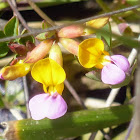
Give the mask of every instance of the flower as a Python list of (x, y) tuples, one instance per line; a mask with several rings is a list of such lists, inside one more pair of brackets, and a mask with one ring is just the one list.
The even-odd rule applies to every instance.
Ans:
[(43, 88), (45, 92), (45, 93), (37, 95), (30, 99), (29, 103), (29, 107), (31, 114), (31, 115), (34, 120), (38, 120), (42, 119), (46, 117), (50, 119), (54, 119), (58, 118), (62, 116), (66, 113), (67, 109), (67, 105), (61, 95), (64, 87), (64, 81), (66, 76), (65, 72), (61, 66), (55, 61), (49, 58), (45, 58), (47, 59), (38, 60), (40, 61), (36, 62), (31, 71), (31, 74), (34, 79), (39, 82), (43, 84)]
[[(27, 53), (27, 56), (19, 57), (15, 59), (11, 62), (11, 66), (7, 66), (2, 68), (0, 71), (0, 79), (5, 80), (13, 80), (19, 77), (22, 77), (28, 74), (28, 73), (31, 69), (34, 63), (41, 59), (42, 59), (47, 55), (51, 48), (53, 43), (53, 40), (49, 39), (51, 40), (45, 40), (43, 41), (39, 44), (33, 49), (31, 51)], [(31, 49), (33, 46), (33, 44), (29, 44), (28, 42), (28, 47)], [(19, 49), (21, 52), (20, 48)]]
[(94, 67), (100, 69), (102, 69), (101, 74), (101, 79), (104, 83), (112, 85), (115, 85), (120, 83), (124, 81), (127, 73), (130, 67), (130, 65), (128, 61), (124, 56), (120, 55), (116, 55), (110, 56), (109, 53), (104, 50), (104, 44), (102, 40), (95, 38), (89, 38), (91, 39), (87, 39), (80, 43), (78, 53), (78, 58), (81, 65), (86, 68), (90, 68)]
[(19, 77), (23, 77), (23, 76), (27, 75), (27, 74), (31, 69), (32, 64), (30, 63), (24, 63), (24, 60), (19, 60), (15, 65), (3, 67), (0, 72), (0, 79), (5, 80), (13, 80)]

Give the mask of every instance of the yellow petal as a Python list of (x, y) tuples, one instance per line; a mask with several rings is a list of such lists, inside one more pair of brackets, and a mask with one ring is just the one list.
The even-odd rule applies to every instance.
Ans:
[(19, 77), (23, 77), (24, 76), (29, 72), (31, 68), (31, 64), (27, 64), (22, 62), (22, 59), (21, 61), (14, 65), (5, 67), (1, 69), (3, 70), (0, 71), (1, 74), (2, 72), (2, 77), (6, 80), (13, 80)]
[[(66, 75), (64, 69), (58, 64), (53, 60), (49, 58), (44, 59), (40, 60), (39, 61), (35, 63), (32, 69), (31, 74), (34, 79), (39, 82), (43, 84), (43, 87), (44, 89), (47, 88), (49, 86), (53, 86), (53, 87), (58, 85), (64, 82)], [(46, 93), (47, 89), (45, 91)]]
[(81, 65), (86, 68), (90, 68), (96, 65), (98, 62), (99, 57), (100, 57), (104, 50), (104, 45), (102, 40), (95, 38), (89, 38), (91, 39), (87, 39), (80, 43), (78, 53), (78, 58)]
[(56, 92), (60, 94), (61, 96), (64, 88), (64, 83), (61, 83), (61, 84), (54, 86), (49, 86), (48, 91), (45, 85), (43, 85), (43, 90), (44, 88), (45, 93), (51, 93), (49, 94), (53, 93), (52, 94)]
[(86, 22), (86, 26), (88, 26), (98, 29), (102, 27), (107, 23), (108, 23), (109, 19), (109, 17), (102, 17), (104, 18), (100, 18), (96, 19)]

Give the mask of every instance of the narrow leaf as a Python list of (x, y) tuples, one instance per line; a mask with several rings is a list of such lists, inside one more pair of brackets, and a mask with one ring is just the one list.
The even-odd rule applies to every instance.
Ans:
[(111, 39), (112, 41), (111, 36), (111, 27), (109, 23), (107, 24), (103, 27), (102, 28), (106, 33), (106, 31), (110, 33), (109, 34), (103, 33), (105, 32), (99, 32), (101, 31), (98, 32), (97, 30), (96, 34), (97, 38), (101, 39), (103, 36), (103, 38), (106, 42), (109, 47), (111, 46)]
[(79, 111), (71, 113), (68, 113), (64, 116), (58, 119), (53, 120), (45, 119), (38, 121), (33, 120), (29, 119), (17, 121), (12, 121), (7, 123), (7, 129), (5, 132), (5, 137), (9, 140), (63, 140), (64, 138), (73, 137), (79, 136), (86, 133), (95, 131), (108, 127), (121, 124), (130, 121), (131, 118), (133, 114), (133, 106), (131, 105), (122, 105), (120, 106), (112, 107), (99, 109), (91, 110), (87, 110)]

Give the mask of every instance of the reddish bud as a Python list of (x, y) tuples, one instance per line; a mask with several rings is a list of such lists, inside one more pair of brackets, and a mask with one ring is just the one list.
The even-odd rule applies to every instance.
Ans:
[(35, 44), (29, 41), (26, 42), (26, 47), (28, 51), (32, 51), (35, 47)]
[(82, 26), (78, 25), (70, 25), (72, 26), (68, 26), (61, 29), (58, 33), (58, 37), (69, 38), (73, 38), (78, 37), (82, 35), (83, 35), (84, 31), (84, 28)]
[(51, 40), (45, 40), (43, 41), (36, 47), (30, 52), (29, 51), (25, 60), (26, 63), (34, 63), (41, 59), (43, 59), (48, 53), (53, 43), (53, 40), (49, 39)]
[(130, 27), (127, 23), (120, 23), (118, 26), (119, 31), (121, 34), (133, 36), (133, 33)]
[(72, 39), (64, 38), (60, 38), (59, 41), (66, 50), (75, 55), (78, 55), (78, 50), (79, 42), (76, 41)]
[(25, 46), (20, 44), (14, 43), (12, 43), (7, 46), (9, 47), (11, 51), (15, 53), (23, 56), (27, 54), (27, 51)]

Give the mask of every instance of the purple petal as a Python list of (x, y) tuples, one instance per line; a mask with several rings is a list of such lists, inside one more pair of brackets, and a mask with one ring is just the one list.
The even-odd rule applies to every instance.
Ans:
[(125, 79), (125, 74), (123, 70), (122, 70), (114, 64), (110, 63), (108, 65), (104, 66), (101, 72), (101, 77), (102, 81), (106, 84), (115, 85), (120, 83), (124, 81)]
[(65, 101), (64, 100), (61, 95), (57, 94), (58, 95), (54, 94), (56, 95), (51, 95), (44, 93), (45, 94), (40, 94), (33, 97), (29, 102), (29, 107), (31, 114), (32, 118), (35, 120), (40, 120), (46, 117), (50, 119), (55, 119), (60, 117), (64, 115), (67, 111), (67, 105)]
[(0, 74), (0, 79), (5, 80), (3, 77), (1, 73)]
[(118, 26), (118, 28), (121, 34), (123, 33), (128, 26), (128, 24), (126, 23), (120, 23)]
[(112, 57), (111, 55), (111, 60), (121, 69), (125, 72), (128, 72), (130, 67), (130, 65), (127, 58), (121, 55), (113, 55)]

